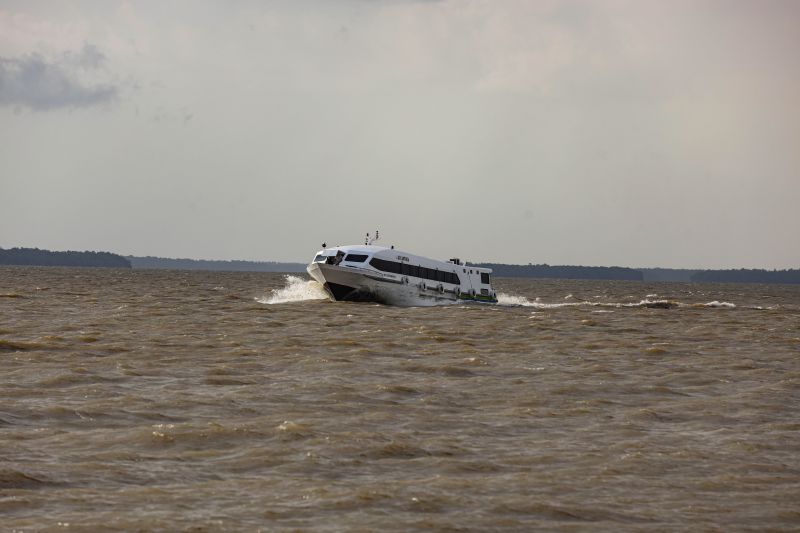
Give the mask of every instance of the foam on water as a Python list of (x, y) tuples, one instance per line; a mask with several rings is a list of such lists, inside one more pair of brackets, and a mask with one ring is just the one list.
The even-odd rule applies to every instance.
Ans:
[[(702, 308), (733, 309), (737, 307), (734, 303), (717, 301), (690, 304), (664, 299), (650, 299), (657, 295), (651, 294), (638, 302), (595, 302), (584, 300), (576, 300), (571, 293), (563, 298), (572, 301), (557, 303), (542, 302), (537, 298), (534, 302), (523, 296), (504, 293), (497, 293), (498, 305), (513, 307), (532, 307), (538, 309), (554, 309), (576, 307), (625, 308), (665, 308), (688, 307)], [(278, 289), (273, 289), (270, 296), (255, 299), (260, 303), (269, 304), (279, 304), (312, 300), (326, 299), (327, 295), (322, 286), (314, 280), (309, 280), (293, 275), (285, 275), (286, 285)]]
[(265, 304), (278, 304), (296, 302), (308, 300), (326, 299), (327, 295), (323, 287), (317, 281), (304, 279), (298, 276), (290, 275), (285, 276), (286, 283), (284, 287), (277, 289), (273, 289), (271, 296), (267, 297), (258, 298), (257, 301)]
[[(688, 304), (676, 301), (664, 299), (650, 299), (651, 295), (637, 302), (594, 302), (583, 300), (561, 303), (549, 303), (537, 301), (531, 301), (526, 297), (502, 293), (498, 293), (498, 305), (517, 307), (532, 307), (538, 309), (553, 309), (577, 307), (634, 308), (662, 308), (666, 309), (682, 307), (712, 308), (721, 309), (733, 309), (737, 307), (734, 303), (716, 301), (705, 303)], [(564, 299), (574, 299), (573, 295), (569, 294)]]
[[(539, 309), (551, 309), (582, 306), (609, 305), (599, 303), (584, 301), (578, 301), (562, 303), (548, 303), (537, 301), (531, 301), (525, 297), (521, 296), (513, 295), (502, 293), (498, 293), (497, 297), (499, 305), (512, 306), (533, 307)], [(573, 295), (569, 294), (563, 299), (574, 299)]]
[(702, 304), (703, 307), (720, 308), (736, 308), (736, 305), (732, 303), (728, 302), (726, 302), (712, 301), (705, 304)]
[(511, 295), (503, 293), (497, 293), (498, 304), (508, 306), (532, 306), (534, 302), (531, 302), (526, 298), (522, 296)]

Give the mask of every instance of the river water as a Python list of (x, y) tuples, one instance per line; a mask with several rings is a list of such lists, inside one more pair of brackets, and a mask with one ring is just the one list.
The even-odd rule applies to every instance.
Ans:
[(515, 279), (495, 279), (501, 306), (463, 305), (435, 308), (397, 308), (365, 303), (332, 303), (306, 277), (261, 273), (2, 267), (0, 271), (0, 519), (3, 531), (239, 531), (442, 530), (655, 531), (697, 529), (715, 531), (800, 530), (800, 286), (726, 285)]

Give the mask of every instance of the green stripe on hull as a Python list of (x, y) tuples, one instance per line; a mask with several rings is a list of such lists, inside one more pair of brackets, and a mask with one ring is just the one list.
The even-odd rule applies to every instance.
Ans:
[(481, 295), (477, 294), (473, 297), (461, 292), (461, 294), (457, 297), (461, 300), (474, 301), (490, 303), (497, 303), (497, 299), (490, 296)]

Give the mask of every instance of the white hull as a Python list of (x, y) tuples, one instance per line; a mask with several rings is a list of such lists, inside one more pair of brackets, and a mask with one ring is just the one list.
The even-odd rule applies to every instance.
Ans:
[(383, 277), (379, 274), (371, 271), (361, 272), (353, 268), (315, 263), (307, 268), (308, 273), (318, 282), (323, 285), (330, 298), (335, 301), (373, 301), (390, 305), (407, 306), (431, 306), (452, 304), (461, 301), (453, 291), (439, 292), (436, 286), (422, 288), (419, 283), (406, 283), (397, 279), (391, 279), (387, 274)]

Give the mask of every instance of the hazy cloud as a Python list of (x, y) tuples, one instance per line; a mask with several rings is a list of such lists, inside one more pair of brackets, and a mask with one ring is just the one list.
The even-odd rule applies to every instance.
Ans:
[(108, 75), (104, 68), (105, 57), (95, 46), (87, 44), (78, 52), (68, 51), (53, 59), (49, 59), (38, 53), (27, 54), (18, 58), (10, 58), (0, 57), (0, 105), (15, 106), (24, 106), (34, 110), (44, 110), (85, 107), (110, 103), (118, 97), (118, 87), (107, 81)]

